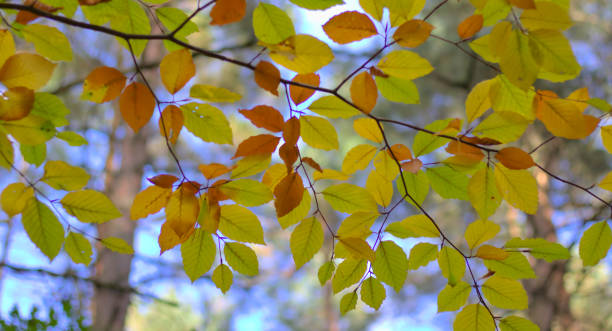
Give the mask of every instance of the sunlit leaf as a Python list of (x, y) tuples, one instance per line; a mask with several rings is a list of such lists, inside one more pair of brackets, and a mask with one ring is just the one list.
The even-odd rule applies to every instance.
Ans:
[(76, 217), (79, 221), (87, 223), (102, 223), (122, 216), (120, 212), (111, 201), (110, 199), (100, 192), (92, 190), (83, 190), (81, 191), (71, 192), (65, 195), (60, 201), (65, 210), (71, 215)]
[(291, 235), (290, 244), (292, 255), (297, 269), (298, 269), (307, 262), (311, 260), (316, 253), (320, 250), (323, 244), (324, 237), (324, 233), (320, 223), (314, 216), (303, 220), (294, 230)]

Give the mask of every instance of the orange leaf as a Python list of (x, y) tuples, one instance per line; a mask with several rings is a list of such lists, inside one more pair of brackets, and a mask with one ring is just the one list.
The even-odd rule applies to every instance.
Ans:
[(201, 164), (197, 167), (205, 177), (209, 180), (220, 176), (231, 171), (231, 168), (228, 167), (222, 164), (216, 163), (212, 163), (210, 164)]
[(596, 121), (584, 114), (583, 115), (581, 110), (576, 104), (576, 102), (559, 98), (553, 91), (538, 91), (534, 99), (533, 104), (537, 118), (544, 124), (549, 132), (556, 136), (571, 139), (581, 139), (589, 135), (594, 129), (593, 125)]
[(121, 95), (119, 102), (120, 110), (123, 118), (134, 131), (137, 132), (149, 121), (153, 113), (155, 105), (155, 99), (147, 87), (141, 83), (135, 82), (127, 87)]
[(158, 243), (161, 250), (160, 255), (166, 251), (170, 249), (187, 240), (189, 236), (196, 228), (191, 229), (191, 231), (183, 236), (183, 238), (176, 233), (169, 223), (170, 222), (166, 222), (162, 225), (160, 234), (158, 238)]
[(271, 154), (275, 151), (278, 144), (280, 138), (272, 135), (266, 134), (259, 134), (261, 135), (252, 136), (241, 142), (238, 147), (235, 154), (232, 159), (239, 157), (252, 155), (259, 154)]
[(207, 205), (208, 209), (202, 217), (198, 219), (198, 221), (204, 230), (210, 233), (215, 233), (218, 229), (220, 221), (220, 206), (217, 201), (210, 199), (206, 196)]
[(280, 72), (274, 65), (269, 62), (265, 61), (260, 61), (257, 65), (255, 69), (254, 79), (258, 86), (264, 89), (277, 96), (279, 95), (277, 89), (280, 82)]
[(13, 121), (21, 119), (27, 116), (31, 111), (34, 101), (34, 92), (30, 89), (23, 87), (13, 87), (15, 88), (10, 88), (3, 93), (0, 93), (0, 120), (7, 121)]
[(377, 30), (373, 23), (367, 15), (354, 11), (347, 11), (349, 12), (344, 12), (333, 17), (323, 25), (323, 29), (330, 39), (340, 44), (344, 44), (364, 39), (377, 34)]
[(186, 185), (182, 184), (175, 192), (173, 192), (166, 206), (166, 222), (169, 226), (179, 238), (183, 239), (183, 237), (193, 231), (199, 211), (199, 202), (191, 185)]
[(148, 178), (147, 179), (148, 181), (157, 186), (164, 188), (171, 188), (172, 186), (179, 178), (175, 176), (167, 174), (163, 174)]
[(168, 91), (172, 94), (174, 94), (182, 88), (195, 74), (195, 65), (190, 51), (186, 49), (181, 49), (176, 51), (175, 51), (168, 54), (163, 58), (160, 64), (160, 68), (161, 80)]
[(392, 145), (390, 150), (398, 161), (401, 161), (409, 159), (413, 159), (413, 156), (409, 148), (403, 144), (396, 144)]
[(480, 149), (470, 145), (461, 142), (456, 140), (452, 140), (446, 148), (447, 152), (475, 162), (478, 162), (483, 159), (485, 155)]
[(534, 162), (530, 154), (527, 153), (519, 148), (513, 147), (508, 147), (500, 150), (495, 156), (506, 168), (517, 170), (522, 169), (526, 169), (534, 165)]
[(238, 110), (241, 114), (251, 121), (251, 123), (257, 127), (266, 129), (273, 132), (278, 132), (282, 131), (284, 124), (284, 120), (282, 114), (276, 109), (272, 107), (264, 105), (259, 105), (249, 110), (245, 109)]
[(210, 13), (212, 20), (210, 24), (213, 25), (223, 25), (233, 23), (241, 20), (245, 16), (246, 10), (246, 0), (217, 0)]
[(534, 0), (508, 0), (508, 2), (518, 8), (525, 9), (536, 9), (535, 3)]
[(295, 117), (291, 117), (291, 118), (287, 120), (284, 124), (283, 131), (283, 138), (286, 144), (292, 145), (296, 145), (298, 140), (300, 136), (300, 123), (299, 119)]
[[(315, 90), (293, 85), (289, 87), (290, 96), (293, 102), (298, 105), (305, 101), (312, 96), (315, 92)], [(318, 87), (320, 83), (320, 78), (318, 74), (312, 73), (306, 74), (299, 74), (295, 76), (292, 80), (292, 82), (300, 83), (313, 86)]]
[(458, 25), (457, 31), (459, 36), (462, 40), (470, 38), (482, 29), (484, 20), (483, 16), (479, 14), (471, 16), (467, 18)]
[(375, 106), (377, 101), (378, 93), (377, 87), (375, 82), (371, 75), (367, 72), (363, 72), (353, 78), (350, 88), (351, 98), (354, 104), (366, 113), (370, 113)]
[(418, 19), (414, 19), (404, 23), (397, 29), (393, 35), (394, 40), (401, 46), (411, 48), (417, 47), (426, 41), (429, 37), (434, 27), (429, 23)]
[(173, 145), (177, 141), (184, 122), (184, 117), (182, 111), (177, 107), (173, 105), (169, 105), (163, 110), (160, 118), (158, 124), (160, 131), (161, 136), (167, 138)]
[(287, 172), (290, 172), (293, 165), (298, 158), (298, 154), (299, 152), (298, 148), (294, 145), (292, 145), (285, 143), (279, 149), (279, 155), (283, 161), (284, 161), (287, 168)]
[(379, 69), (373, 66), (369, 69), (370, 74), (376, 77), (388, 78), (389, 76)]
[(414, 174), (418, 173), (418, 171), (422, 168), (423, 164), (419, 159), (414, 159), (409, 161), (401, 163), (401, 166), (403, 170), (408, 171)]
[(462, 137), (462, 140), (466, 142), (474, 143), (475, 144), (488, 146), (493, 145), (499, 145), (502, 143), (498, 141), (490, 138), (482, 137)]
[(83, 86), (83, 92), (80, 98), (99, 103), (103, 103), (114, 99), (119, 96), (125, 85), (126, 77), (121, 72), (114, 68), (103, 66), (95, 69), (86, 77)]
[(322, 168), (316, 161), (309, 157), (303, 157), (301, 161), (307, 164), (314, 169), (320, 172), (324, 172)]
[(299, 205), (302, 199), (304, 191), (303, 183), (301, 178), (298, 173), (293, 172), (284, 177), (276, 186), (274, 190), (274, 194), (275, 198), (274, 203), (277, 215), (277, 217), (281, 217), (287, 214)]
[[(34, 8), (45, 12), (52, 13), (62, 9), (62, 7), (55, 7), (45, 4), (40, 1), (36, 0), (26, 0), (22, 3), (27, 6), (33, 6)], [(39, 17), (39, 16), (33, 13), (26, 11), (21, 10), (17, 13), (16, 17), (15, 22), (25, 25)]]

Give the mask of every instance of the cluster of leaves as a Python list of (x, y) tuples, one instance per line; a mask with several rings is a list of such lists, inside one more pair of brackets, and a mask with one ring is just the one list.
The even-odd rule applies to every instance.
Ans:
[[(56, 129), (66, 124), (68, 111), (57, 96), (36, 91), (45, 85), (56, 66), (52, 61), (70, 61), (72, 56), (67, 38), (56, 28), (31, 22), (39, 15), (60, 23), (115, 36), (130, 52), (137, 72), (130, 79), (113, 67), (94, 68), (84, 81), (82, 99), (101, 104), (118, 99), (121, 116), (135, 132), (148, 124), (157, 109), (159, 131), (179, 169), (179, 175), (161, 174), (148, 179), (153, 184), (136, 195), (129, 214), (134, 221), (164, 210), (166, 219), (158, 236), (161, 253), (180, 245), (185, 272), (193, 282), (212, 268), (218, 251), (220, 258), (211, 278), (224, 293), (232, 286), (233, 270), (249, 277), (259, 274), (257, 255), (248, 244), (265, 245), (263, 228), (252, 208), (272, 201), (280, 227), (293, 228), (289, 243), (297, 269), (309, 261), (322, 249), (326, 229), (334, 245), (328, 261), (319, 268), (318, 277), (323, 286), (329, 279), (334, 293), (344, 292), (339, 304), (342, 314), (354, 308), (358, 300), (378, 310), (386, 296), (385, 283), (399, 293), (409, 272), (436, 260), (442, 275), (449, 281), (438, 297), (438, 311), (458, 311), (453, 327), (458, 330), (537, 330), (537, 326), (520, 316), (498, 316), (492, 309), (526, 310), (528, 301), (520, 279), (536, 277), (524, 253), (549, 262), (571, 256), (564, 246), (542, 239), (511, 238), (501, 247), (485, 244), (498, 235), (501, 226), (489, 220), (503, 201), (530, 215), (538, 210), (538, 187), (530, 168), (536, 167), (553, 178), (582, 190), (607, 206), (611, 205), (587, 188), (563, 179), (537, 164), (530, 152), (508, 145), (518, 140), (529, 126), (539, 120), (554, 137), (583, 140), (599, 127), (600, 118), (583, 113), (589, 105), (606, 113), (612, 108), (603, 99), (591, 98), (583, 87), (564, 98), (532, 87), (537, 78), (559, 83), (576, 77), (581, 69), (562, 31), (571, 26), (567, 1), (501, 0), (470, 0), (475, 12), (457, 27), (458, 42), (434, 34), (428, 18), (448, 1), (442, 1), (420, 19), (426, 0), (360, 0), (362, 11), (345, 11), (333, 17), (321, 27), (333, 42), (344, 44), (380, 36), (384, 45), (333, 88), (321, 87), (318, 72), (335, 58), (332, 49), (324, 42), (308, 34), (297, 34), (288, 13), (273, 5), (260, 1), (253, 13), (253, 29), (270, 60), (243, 62), (188, 44), (187, 37), (199, 29), (190, 19), (211, 5), (211, 25), (226, 25), (242, 19), (247, 8), (244, 0), (217, 0), (201, 5), (190, 15), (171, 7), (156, 7), (154, 12), (166, 33), (152, 36), (147, 11), (136, 1), (78, 1), (88, 24), (71, 19), (79, 4), (69, 0), (43, 0), (23, 5), (0, 3), (2, 10), (18, 9), (10, 31), (0, 30), (0, 81), (8, 88), (0, 101), (0, 165), (15, 171), (12, 139), (18, 142), (25, 161), (36, 166), (46, 162), (42, 179), (11, 184), (2, 192), (2, 208), (10, 217), (19, 214), (31, 240), (52, 260), (63, 246), (75, 263), (91, 263), (92, 246), (82, 234), (71, 231), (65, 238), (55, 201), (40, 202), (46, 196), (34, 185), (41, 180), (55, 190), (72, 191), (59, 201), (66, 213), (85, 223), (102, 223), (121, 215), (105, 195), (85, 188), (90, 177), (84, 170), (61, 161), (45, 161), (45, 142), (55, 137), (76, 145), (86, 142), (75, 133)], [(173, 148), (184, 127), (203, 142), (233, 145), (233, 133), (224, 112), (213, 104), (237, 102), (242, 96), (232, 91), (211, 85), (193, 84), (187, 100), (162, 101), (139, 68), (138, 57), (151, 39), (163, 40), (168, 52), (159, 65), (161, 81), (171, 96), (181, 91), (196, 74), (193, 52), (253, 70), (256, 85), (278, 97), (281, 85), (288, 104), (286, 113), (265, 104), (238, 111), (255, 126), (266, 131), (239, 142), (230, 165), (215, 163), (199, 165), (203, 180), (187, 178)], [(379, 91), (386, 100), (409, 105), (421, 102), (415, 80), (435, 70), (427, 59), (410, 50), (434, 38), (449, 42), (495, 72), (495, 77), (474, 85), (465, 102), (466, 118), (439, 119), (423, 127), (375, 115)], [(465, 229), (465, 244), (453, 243), (423, 205), (431, 190), (442, 198), (469, 201), (479, 217)], [(339, 148), (338, 134), (330, 120), (352, 120), (354, 131), (365, 140), (345, 153), (341, 169), (323, 169), (304, 146), (327, 151)], [(612, 233), (606, 220), (594, 223), (582, 236), (579, 252), (585, 266), (597, 264), (606, 254), (612, 242)], [(384, 126), (398, 126), (418, 131), (411, 146), (389, 142)], [(351, 214), (334, 230), (319, 207), (323, 198), (337, 212)], [(420, 242), (407, 253), (393, 240), (384, 238), (386, 232), (398, 238), (429, 238), (440, 243)], [(295, 5), (312, 10), (324, 10), (343, 1), (291, 0)], [(118, 238), (92, 238), (118, 252), (131, 253), (131, 248)], [(33, 43), (38, 54), (15, 53), (13, 34)], [(405, 202), (414, 207), (416, 214), (394, 222), (394, 210)], [(612, 153), (612, 127), (600, 127), (604, 146)], [(355, 174), (368, 170), (365, 186), (351, 184)], [(276, 64), (296, 73), (291, 80), (283, 78)], [(612, 173), (599, 184), (612, 192)], [(474, 271), (476, 265), (483, 265), (489, 272), (479, 276)], [(316, 90), (324, 95), (309, 103)], [(348, 98), (341, 89), (350, 82)], [(272, 157), (277, 154), (282, 162), (272, 164)], [(440, 160), (425, 165), (422, 158)], [(472, 293), (477, 301), (466, 304)], [(468, 43), (475, 54), (462, 47)], [(154, 5), (166, 1), (145, 1)]]
[(50, 307), (48, 313), (47, 319), (42, 319), (38, 317), (39, 313), (38, 307), (34, 306), (30, 312), (30, 316), (21, 316), (17, 306), (14, 306), (6, 320), (0, 320), (0, 326), (2, 330), (11, 331), (24, 330), (31, 331), (54, 330), (61, 326), (62, 330), (68, 330), (72, 331), (79, 330), (89, 330), (90, 328), (85, 322), (83, 316), (75, 316), (75, 312), (69, 299), (63, 299), (61, 302), (61, 309), (59, 313), (55, 307)]

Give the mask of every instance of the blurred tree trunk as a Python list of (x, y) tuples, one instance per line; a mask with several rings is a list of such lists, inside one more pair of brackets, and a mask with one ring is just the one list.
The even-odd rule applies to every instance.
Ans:
[[(529, 296), (529, 317), (540, 327), (542, 331), (551, 330), (554, 326), (558, 329), (570, 331), (580, 329), (570, 311), (570, 296), (564, 285), (564, 276), (567, 270), (567, 261), (558, 261), (551, 263), (538, 259), (534, 264), (534, 268), (537, 278), (525, 281), (525, 286)], [(536, 215), (528, 215), (528, 224), (532, 231), (531, 237), (543, 238), (553, 242), (558, 241), (555, 227), (552, 222), (552, 217), (554, 209), (549, 199), (551, 193), (549, 188), (551, 179), (541, 171), (536, 171), (535, 175), (539, 188), (539, 207)], [(549, 169), (559, 162), (555, 146), (547, 146), (547, 152), (542, 151), (538, 152), (543, 167)], [(554, 140), (550, 145), (556, 145)]]
[[(98, 237), (103, 238), (112, 236), (121, 238), (133, 246), (134, 233), (137, 223), (130, 219), (129, 214), (131, 203), (141, 187), (141, 180), (143, 172), (143, 167), (147, 160), (145, 136), (141, 133), (135, 135), (130, 129), (126, 128), (126, 134), (121, 143), (121, 164), (118, 170), (110, 167), (106, 182), (107, 193), (122, 213), (122, 217), (98, 226)], [(111, 251), (98, 244), (98, 258), (95, 264), (95, 278), (102, 283), (115, 284), (118, 288), (96, 287), (93, 299), (93, 329), (97, 331), (102, 330), (123, 330), (128, 306), (130, 301), (130, 293), (120, 289), (129, 287), (129, 278), (131, 267), (132, 255), (120, 254)], [(111, 150), (110, 160), (114, 157)], [(115, 116), (120, 116), (118, 112)]]

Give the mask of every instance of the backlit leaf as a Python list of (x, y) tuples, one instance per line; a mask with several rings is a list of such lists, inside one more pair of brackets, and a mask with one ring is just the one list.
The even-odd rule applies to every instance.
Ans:
[(418, 243), (411, 249), (408, 260), (408, 269), (412, 270), (416, 270), (422, 266), (426, 266), (432, 261), (437, 259), (438, 255), (438, 246), (433, 244), (427, 243)]
[(289, 0), (293, 3), (301, 7), (312, 10), (321, 10), (329, 8), (336, 5), (337, 5), (345, 3), (341, 0)]
[(378, 209), (376, 203), (369, 192), (363, 188), (349, 183), (342, 183), (330, 186), (321, 192), (326, 201), (336, 210), (341, 212), (350, 213), (361, 211), (377, 211)]
[(332, 289), (334, 294), (339, 292), (344, 289), (358, 282), (362, 277), (366, 271), (367, 261), (362, 259), (356, 260), (358, 259), (347, 258), (343, 262), (339, 264), (337, 268), (334, 276), (332, 280)]
[(60, 190), (72, 191), (81, 189), (88, 183), (90, 176), (85, 170), (79, 167), (69, 165), (69, 164), (63, 161), (48, 161), (45, 165), (44, 170), (44, 174), (41, 180), (54, 188)]
[(184, 271), (193, 283), (196, 280), (208, 271), (211, 267), (216, 256), (216, 245), (211, 234), (199, 228), (181, 245), (181, 253)]
[(172, 194), (171, 188), (164, 188), (154, 185), (143, 190), (136, 195), (130, 210), (130, 219), (135, 220), (140, 219), (152, 214), (156, 213), (165, 207)]
[(469, 284), (463, 281), (459, 281), (454, 287), (448, 284), (439, 292), (437, 300), (438, 312), (451, 311), (455, 311), (462, 307), (466, 302), (471, 292), (472, 288)]
[(511, 205), (529, 214), (535, 214), (538, 208), (538, 188), (535, 178), (526, 170), (511, 170), (498, 163), (495, 167), (495, 172), (494, 172), (496, 184), (501, 196)]
[(333, 262), (332, 261), (328, 261), (319, 268), (318, 273), (318, 278), (321, 285), (322, 286), (324, 286), (327, 281), (333, 276), (335, 270), (335, 266)]
[(415, 203), (420, 205), (424, 202), (429, 192), (429, 181), (427, 175), (422, 171), (418, 171), (416, 174), (414, 173), (404, 171), (401, 175), (401, 177), (396, 180), (396, 186), (399, 193), (403, 196), (407, 194), (409, 195), (405, 197), (405, 200), (414, 205)]
[(153, 113), (155, 106), (155, 100), (153, 95), (145, 85), (137, 82), (134, 82), (127, 87), (120, 96), (119, 105), (121, 113), (123, 118), (134, 131), (138, 132), (142, 127), (148, 123)]
[(272, 193), (268, 187), (258, 181), (250, 179), (238, 179), (226, 183), (220, 186), (219, 190), (235, 202), (247, 207), (259, 206), (266, 203), (272, 199)]
[(606, 256), (612, 244), (612, 231), (606, 221), (599, 221), (589, 227), (584, 233), (581, 239), (580, 239), (579, 254), (582, 260), (584, 266), (593, 266)]
[(536, 276), (532, 268), (524, 255), (518, 252), (509, 252), (509, 256), (503, 260), (483, 260), (484, 264), (489, 270), (494, 271), (497, 275), (514, 279), (535, 278)]
[(179, 107), (172, 105), (168, 105), (162, 112), (158, 125), (159, 127), (161, 136), (168, 139), (173, 145), (178, 140), (179, 136), (184, 124), (184, 117), (183, 113)]
[(475, 127), (473, 131), (476, 136), (489, 138), (497, 140), (502, 143), (507, 143), (515, 141), (519, 139), (525, 131), (528, 126), (532, 121), (525, 118), (521, 115), (517, 113), (509, 111), (498, 111), (491, 114)]
[(376, 255), (375, 260), (372, 264), (372, 269), (379, 280), (391, 286), (399, 293), (406, 279), (408, 270), (408, 260), (403, 249), (392, 241), (381, 241), (376, 251)]
[(568, 11), (552, 1), (538, 1), (534, 3), (537, 8), (524, 10), (520, 17), (521, 22), (524, 27), (529, 30), (547, 29), (558, 30), (564, 30), (569, 28), (573, 23), (569, 15)]
[(457, 32), (459, 36), (462, 40), (467, 39), (473, 37), (476, 33), (480, 31), (483, 25), (484, 21), (483, 16), (479, 14), (475, 14), (470, 16), (464, 20), (459, 24), (457, 28)]
[(429, 37), (434, 27), (429, 23), (423, 20), (413, 19), (402, 24), (398, 28), (393, 35), (393, 39), (401, 46), (411, 48), (417, 47), (426, 41)]
[(176, 190), (172, 194), (166, 206), (166, 223), (179, 238), (183, 241), (193, 230), (199, 213), (200, 203), (195, 194), (196, 189), (191, 185), (184, 183)]
[(529, 168), (535, 164), (530, 154), (527, 153), (519, 148), (513, 147), (508, 147), (500, 150), (495, 156), (504, 166), (510, 169), (516, 170), (525, 169)]
[(33, 91), (24, 87), (14, 87), (0, 93), (0, 120), (5, 121), (12, 121), (24, 118), (31, 113), (35, 98), (35, 95)]
[(502, 331), (540, 331), (540, 328), (536, 324), (529, 320), (521, 317), (515, 316), (508, 316), (499, 321), (499, 326)]
[(386, 292), (384, 287), (380, 281), (376, 278), (368, 277), (362, 284), (360, 293), (362, 301), (374, 309), (378, 310), (386, 297)]
[(466, 306), (457, 314), (453, 323), (453, 331), (494, 331), (496, 328), (495, 323), (491, 315), (483, 305), (479, 304), (471, 304)]
[(46, 205), (39, 201), (34, 196), (27, 201), (23, 210), (21, 221), (26, 232), (30, 239), (51, 262), (56, 257), (60, 250), (64, 241), (64, 231), (63, 227), (53, 212)]
[(377, 151), (376, 147), (366, 144), (361, 144), (354, 147), (350, 150), (346, 154), (342, 164), (342, 172), (348, 174), (352, 174), (356, 171), (360, 170), (364, 170), (370, 163)]
[(278, 86), (280, 82), (280, 72), (272, 63), (265, 61), (260, 61), (257, 65), (254, 71), (254, 79), (258, 86), (266, 90), (274, 95), (278, 96)]
[(456, 170), (449, 166), (440, 166), (436, 167), (427, 168), (426, 173), (433, 190), (445, 199), (452, 199), (469, 200), (467, 189), (469, 181), (468, 177), (464, 174)]
[(200, 84), (196, 84), (191, 87), (190, 92), (190, 97), (199, 99), (203, 101), (222, 103), (230, 103), (238, 101), (242, 99), (241, 95), (224, 88), (211, 85)]
[(314, 148), (325, 150), (333, 150), (338, 148), (338, 138), (336, 130), (330, 122), (324, 118), (315, 116), (305, 115), (299, 117), (302, 138), (305, 143)]
[(259, 272), (259, 266), (256, 254), (251, 248), (245, 245), (239, 243), (231, 242), (226, 242), (224, 249), (224, 254), (228, 264), (236, 271), (247, 276), (256, 276)]
[(25, 184), (18, 182), (7, 185), (0, 196), (0, 205), (5, 213), (10, 217), (14, 216), (22, 212), (25, 208), (26, 204), (34, 195), (34, 189), (25, 185)]
[(233, 275), (229, 267), (224, 264), (219, 264), (215, 269), (212, 274), (211, 278), (215, 284), (216, 287), (220, 289), (222, 293), (226, 293), (232, 285), (233, 281)]
[(276, 109), (272, 107), (264, 105), (260, 105), (248, 110), (246, 109), (240, 109), (239, 112), (248, 119), (256, 126), (274, 132), (279, 132), (283, 130), (284, 124), (284, 120), (282, 114)]
[(516, 310), (526, 309), (528, 301), (527, 294), (522, 285), (519, 281), (495, 275), (491, 277), (481, 286), (481, 290), (487, 300), (494, 306), (505, 309), (518, 309)]
[(212, 25), (223, 25), (239, 21), (245, 16), (246, 10), (246, 0), (217, 0), (210, 13), (212, 20), (210, 23)]
[(324, 233), (320, 223), (314, 216), (303, 220), (293, 231), (290, 238), (290, 244), (291, 250), (296, 267), (297, 270), (303, 265), (312, 259), (315, 254), (320, 250), (323, 244), (324, 237)]
[(68, 38), (60, 31), (54, 27), (38, 24), (27, 24), (21, 31), (25, 39), (26, 40), (33, 43), (37, 52), (51, 60), (56, 61), (72, 61), (72, 50)]
[(195, 74), (195, 66), (190, 51), (186, 49), (179, 49), (181, 50), (174, 51), (164, 56), (160, 64), (160, 71), (162, 83), (163, 83), (169, 93), (174, 94), (180, 90)]
[(407, 80), (411, 80), (429, 74), (433, 69), (429, 61), (423, 58), (415, 52), (404, 50), (396, 50), (389, 53), (381, 59), (377, 65), (378, 68), (388, 75), (394, 77)]
[(371, 171), (367, 179), (365, 189), (368, 190), (378, 205), (385, 207), (390, 205), (393, 195), (393, 186), (392, 182), (386, 179), (380, 175), (375, 171)]
[(93, 253), (93, 251), (91, 244), (82, 234), (70, 231), (65, 239), (64, 248), (68, 254), (73, 262), (78, 264), (79, 263), (83, 264), (88, 267), (91, 262)]
[(221, 110), (217, 108), (207, 104), (190, 103), (182, 106), (181, 107), (184, 117), (184, 124), (187, 129), (196, 136), (205, 141), (223, 144), (232, 144), (233, 140), (232, 131), (229, 125), (229, 122)]
[(50, 62), (43, 57), (39, 55), (31, 53), (17, 53), (7, 58), (0, 70), (0, 80), (7, 88), (22, 87), (28, 88), (32, 90), (37, 90), (46, 85), (52, 74), (56, 65)]
[(0, 29), (0, 69), (5, 61), (11, 56), (15, 53), (15, 45), (13, 37), (10, 31), (4, 29)]
[(87, 223), (103, 223), (121, 216), (120, 212), (111, 201), (110, 199), (100, 192), (92, 190), (81, 190), (83, 191), (71, 192), (65, 195), (60, 201), (65, 210), (71, 215), (76, 217), (79, 221)]
[(509, 253), (504, 250), (500, 248), (485, 244), (485, 245), (480, 246), (475, 255), (476, 256), (483, 259), (490, 260), (502, 260), (506, 259), (509, 255)]
[(340, 303), (340, 311), (341, 315), (344, 315), (348, 312), (355, 309), (356, 304), (358, 299), (357, 291), (353, 291), (346, 294), (341, 298)]
[(328, 45), (316, 38), (309, 35), (301, 34), (290, 37), (280, 45), (276, 46), (271, 46), (270, 58), (275, 62), (290, 70), (294, 71), (300, 74), (306, 74), (315, 72), (327, 65), (333, 60), (334, 54)]
[(121, 72), (114, 68), (103, 66), (95, 69), (87, 76), (83, 84), (83, 91), (81, 95), (81, 98), (92, 102), (103, 103), (114, 99), (120, 95), (123, 88), (125, 86), (126, 78)]
[(222, 205), (220, 218), (219, 229), (224, 235), (231, 239), (238, 241), (255, 243), (265, 245), (262, 226), (256, 215), (247, 208), (237, 205)]
[(260, 41), (271, 44), (277, 44), (294, 35), (295, 33), (294, 27), (290, 17), (289, 17), (285, 11), (271, 4), (260, 2), (253, 12), (253, 27), (255, 35)]
[(363, 239), (359, 238), (349, 237), (347, 238), (341, 237), (337, 240), (339, 240), (339, 244), (338, 248), (342, 247), (344, 249), (354, 258), (359, 259), (365, 259), (370, 261), (374, 260), (375, 256), (374, 252), (367, 242)]
[(568, 249), (561, 244), (548, 241), (542, 238), (534, 238), (528, 239), (512, 238), (504, 244), (504, 248), (511, 249), (525, 248), (529, 249), (529, 253), (533, 256), (537, 258), (546, 260), (548, 263), (556, 260), (569, 259), (570, 257), (570, 253)]
[[(310, 89), (295, 85), (291, 85), (289, 88), (290, 96), (293, 102), (298, 105), (310, 98), (314, 94), (315, 90)], [(291, 81), (312, 86), (318, 87), (320, 83), (320, 79), (319, 75), (312, 73), (305, 74), (299, 74), (294, 77)]]
[(354, 11), (345, 11), (331, 18), (323, 25), (323, 29), (330, 39), (340, 44), (345, 44), (364, 39), (376, 35), (377, 31), (374, 25), (367, 15)]
[(356, 115), (360, 114), (359, 110), (346, 103), (340, 99), (335, 96), (328, 95), (330, 96), (324, 96), (314, 101), (308, 108), (312, 111), (320, 115), (330, 118), (349, 118)]
[(381, 143), (383, 139), (381, 132), (375, 120), (370, 118), (359, 118), (354, 120), (353, 124), (353, 128), (357, 134), (364, 138), (377, 143)]
[(498, 224), (484, 219), (482, 219), (471, 223), (467, 228), (464, 235), (470, 249), (474, 248), (489, 240), (493, 239), (499, 232), (501, 228)]
[(294, 172), (287, 175), (278, 183), (274, 189), (274, 195), (276, 199), (274, 201), (277, 217), (282, 217), (286, 215), (294, 209), (299, 206), (303, 198), (304, 188), (302, 180), (299, 174)]
[(438, 264), (440, 268), (442, 275), (448, 279), (448, 285), (455, 286), (459, 282), (465, 273), (466, 266), (466, 262), (462, 255), (458, 251), (453, 248), (445, 246), (438, 252)]
[(420, 237), (426, 237), (437, 238), (440, 236), (439, 232), (433, 223), (424, 215), (414, 215), (406, 218), (399, 222), (392, 223), (387, 227), (385, 231), (390, 233), (399, 238)]

